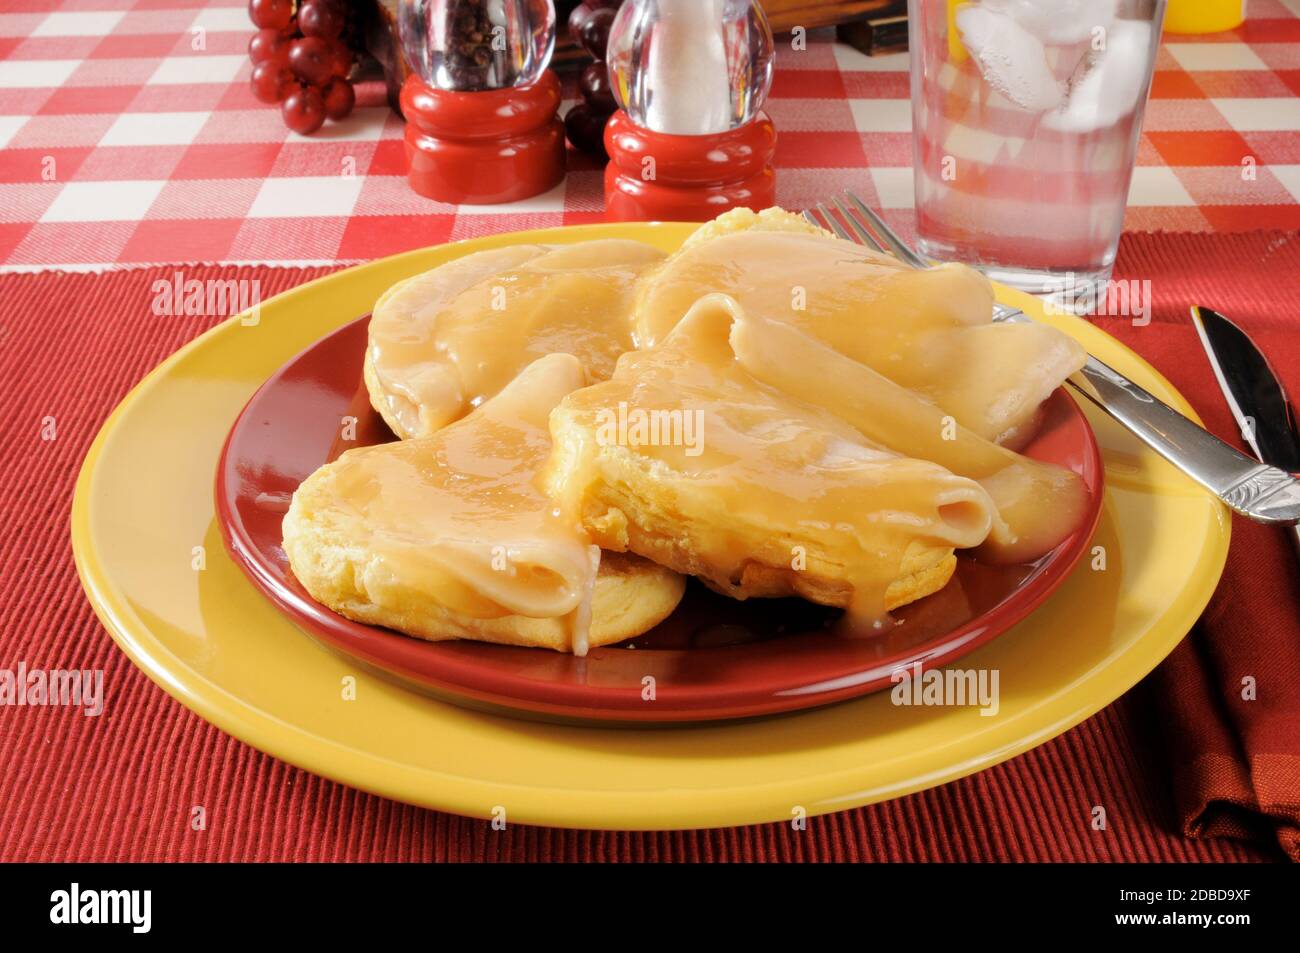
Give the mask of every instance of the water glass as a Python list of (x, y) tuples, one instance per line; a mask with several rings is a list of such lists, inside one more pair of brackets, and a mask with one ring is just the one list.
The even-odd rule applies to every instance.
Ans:
[(969, 263), (998, 281), (1035, 293), (1091, 300), (1109, 278), (1122, 229), (1145, 103), (1149, 92), (1165, 9), (1165, 0), (909, 0), (915, 187), (919, 247), (931, 258)]

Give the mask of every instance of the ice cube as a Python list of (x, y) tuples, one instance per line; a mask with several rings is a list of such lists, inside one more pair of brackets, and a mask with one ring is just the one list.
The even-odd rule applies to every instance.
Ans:
[(989, 85), (1021, 109), (1033, 112), (1042, 112), (1057, 108), (1063, 100), (1063, 90), (1048, 64), (1043, 42), (1018, 24), (1010, 15), (988, 7), (965, 4), (958, 7), (955, 16), (963, 44), (979, 65), (982, 76)]
[(1051, 44), (1072, 44), (1090, 40), (1097, 29), (1105, 29), (1114, 21), (1119, 0), (983, 0), (982, 5), (989, 9), (1006, 14), (1042, 41)]
[(1066, 132), (1083, 133), (1112, 126), (1135, 110), (1145, 89), (1151, 52), (1152, 28), (1148, 22), (1117, 20), (1108, 28), (1104, 50), (1090, 54), (1069, 84), (1066, 101), (1059, 110), (1048, 115), (1043, 122), (1044, 127)]

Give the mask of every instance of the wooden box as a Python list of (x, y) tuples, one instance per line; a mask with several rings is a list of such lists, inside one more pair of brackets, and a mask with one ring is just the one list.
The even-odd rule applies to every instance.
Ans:
[(799, 26), (809, 29), (825, 26), (861, 21), (878, 17), (906, 14), (906, 2), (895, 0), (761, 0), (775, 33), (787, 32)]

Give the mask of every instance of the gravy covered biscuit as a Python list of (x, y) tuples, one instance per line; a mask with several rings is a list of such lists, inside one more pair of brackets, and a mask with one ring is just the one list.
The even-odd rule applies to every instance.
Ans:
[(1032, 460), (960, 426), (935, 405), (862, 364), (852, 360), (787, 324), (749, 318), (734, 323), (729, 338), (738, 363), (753, 377), (795, 399), (814, 404), (854, 427), (866, 439), (900, 454), (934, 462), (956, 474), (981, 483), (995, 508), (995, 517), (980, 554), (990, 561), (1008, 563), (1034, 560), (1055, 547), (1082, 521), (1088, 498), (1081, 479), (1070, 470)]
[(1087, 355), (1076, 341), (1044, 324), (992, 323), (993, 288), (985, 277), (965, 265), (949, 264), (926, 270), (907, 268), (896, 259), (837, 238), (782, 210), (731, 212), (702, 227), (675, 254), (646, 274), (638, 288), (637, 336), (643, 348), (661, 342), (700, 298), (713, 292), (731, 295), (748, 314), (789, 324), (935, 404), (977, 436), (1009, 446), (1021, 445), (1032, 433), (1041, 404), (1065, 379), (1082, 368)]
[(377, 302), (371, 319), (364, 373), (372, 404), (399, 438), (427, 437), (501, 391), (529, 363), (554, 352), (575, 355), (588, 382), (607, 379), (620, 355), (634, 346), (633, 287), (643, 270), (663, 260), (662, 252), (636, 241), (602, 240), (566, 245), (518, 245), (468, 255), (395, 285)]
[(565, 395), (584, 385), (584, 371), (577, 357), (556, 353), (530, 364), (516, 379), (464, 419), (428, 437), (352, 450), (315, 472), (297, 490), (283, 524), (284, 546), (294, 573), (314, 599), (352, 620), (390, 627), (426, 640), (461, 638), (585, 654), (590, 646), (611, 644), (645, 632), (670, 614), (682, 596), (685, 581), (673, 572), (634, 556), (603, 556), (576, 523), (560, 514), (535, 479), (551, 450), (546, 418)]
[(839, 417), (756, 379), (739, 363), (731, 341), (733, 327), (746, 321), (743, 309), (730, 297), (715, 295), (701, 299), (655, 349), (625, 354), (611, 380), (571, 393), (550, 415), (554, 454), (545, 471), (546, 485), (561, 507), (605, 549), (630, 551), (700, 579), (715, 590), (736, 598), (798, 595), (815, 602), (847, 608), (855, 619), (874, 625), (885, 619), (889, 610), (944, 587), (955, 567), (954, 549), (980, 546), (992, 529), (997, 510), (981, 485), (928, 461), (905, 457), (873, 443)]

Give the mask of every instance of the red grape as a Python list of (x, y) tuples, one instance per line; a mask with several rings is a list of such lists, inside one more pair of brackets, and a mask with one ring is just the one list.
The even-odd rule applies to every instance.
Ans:
[(591, 8), (584, 3), (579, 3), (570, 13), (567, 23), (569, 34), (575, 41), (579, 40), (583, 24), (591, 12)]
[(351, 112), (355, 103), (355, 92), (352, 84), (345, 79), (336, 77), (325, 86), (322, 93), (325, 114), (329, 119), (337, 121), (347, 117)]
[(255, 97), (268, 104), (280, 102), (285, 97), (293, 83), (293, 75), (288, 69), (279, 63), (271, 61), (265, 61), (254, 66), (250, 80), (250, 86)]
[(608, 8), (599, 8), (590, 12), (582, 21), (579, 29), (578, 38), (581, 44), (591, 56), (599, 60), (605, 57), (611, 26), (616, 15), (615, 10)]
[(298, 27), (305, 36), (313, 36), (331, 40), (340, 37), (345, 27), (345, 20), (341, 11), (318, 0), (305, 0), (299, 8), (298, 17)]
[(289, 27), (294, 15), (294, 0), (249, 0), (249, 15), (253, 24), (262, 29), (284, 30)]
[(308, 135), (318, 130), (325, 121), (324, 105), (320, 91), (313, 86), (301, 86), (286, 97), (282, 104), (282, 116), (287, 127), (295, 132), (304, 135)]
[(306, 37), (292, 41), (288, 56), (288, 65), (298, 79), (307, 84), (319, 87), (324, 85), (334, 75), (333, 71), (332, 50), (329, 42), (318, 37)]
[(596, 111), (611, 114), (618, 108), (610, 83), (607, 65), (600, 60), (587, 66), (581, 74), (579, 85), (583, 97)]
[(335, 40), (330, 55), (330, 61), (331, 71), (334, 76), (346, 78), (351, 71), (355, 58), (352, 50), (340, 40)]
[(254, 65), (269, 60), (283, 65), (287, 64), (288, 46), (291, 39), (288, 34), (272, 29), (263, 29), (255, 33), (249, 44), (249, 58)]
[(564, 122), (568, 139), (579, 150), (600, 156), (605, 154), (604, 133), (608, 117), (593, 111), (590, 105), (580, 102), (567, 112)]

